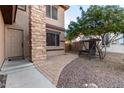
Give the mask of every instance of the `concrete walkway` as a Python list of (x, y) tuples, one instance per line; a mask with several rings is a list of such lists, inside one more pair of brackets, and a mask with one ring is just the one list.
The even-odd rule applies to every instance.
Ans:
[(7, 78), (6, 87), (9, 88), (55, 88), (55, 86), (43, 75), (35, 68), (33, 64), (25, 60), (20, 60), (16, 61), (6, 61), (4, 65), (3, 66), (1, 74), (2, 73), (7, 74)]
[(52, 56), (47, 58), (46, 62), (44, 62), (41, 64), (42, 63), (38, 64), (37, 63), (37, 68), (39, 68), (39, 72), (40, 70), (42, 74), (43, 73), (56, 87), (60, 74), (65, 66), (71, 62), (73, 62), (71, 61), (75, 59), (79, 56), (75, 54), (73, 54), (67, 53), (69, 54), (65, 54), (56, 56)]

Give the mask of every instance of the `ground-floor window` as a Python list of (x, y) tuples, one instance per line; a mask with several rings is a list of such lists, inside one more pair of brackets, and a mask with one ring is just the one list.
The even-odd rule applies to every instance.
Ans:
[(60, 33), (51, 31), (47, 31), (46, 36), (46, 40), (47, 44), (46, 42), (47, 46), (59, 46), (60, 44)]

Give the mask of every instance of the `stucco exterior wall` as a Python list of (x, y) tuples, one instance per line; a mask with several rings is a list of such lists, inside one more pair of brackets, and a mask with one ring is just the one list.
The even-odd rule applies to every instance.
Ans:
[(49, 57), (61, 55), (63, 54), (64, 56), (65, 52), (64, 50), (60, 50), (58, 51), (47, 51), (47, 59)]
[(50, 18), (46, 17), (46, 23), (52, 24), (57, 26), (65, 28), (64, 27), (64, 11), (65, 11), (62, 7), (58, 6), (58, 19), (57, 20)]
[(10, 31), (9, 30), (8, 28), (19, 29), (19, 30), (23, 30), (23, 34), (24, 40), (23, 38), (24, 43), (23, 41), (24, 49), (23, 53), (24, 51), (24, 56), (25, 58), (29, 56), (29, 6), (26, 6), (26, 11), (21, 10), (17, 8), (16, 18), (15, 23), (14, 23), (11, 25), (6, 25), (6, 31)]
[(3, 17), (0, 9), (0, 66), (1, 66), (4, 60), (4, 24)]

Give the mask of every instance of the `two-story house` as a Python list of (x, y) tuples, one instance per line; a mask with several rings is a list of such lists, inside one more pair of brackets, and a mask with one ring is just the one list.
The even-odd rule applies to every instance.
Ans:
[(10, 60), (12, 59), (23, 58), (28, 59), (35, 63), (36, 62), (42, 62), (42, 60), (48, 58), (46, 57), (62, 54), (64, 53), (65, 46), (64, 45), (64, 30), (65, 32), (64, 25), (64, 12), (70, 7), (66, 5), (43, 5), (35, 6), (17, 5), (19, 6), (11, 5), (7, 5), (5, 6), (0, 6), (0, 51), (0, 66), (2, 66), (3, 62), (8, 59)]

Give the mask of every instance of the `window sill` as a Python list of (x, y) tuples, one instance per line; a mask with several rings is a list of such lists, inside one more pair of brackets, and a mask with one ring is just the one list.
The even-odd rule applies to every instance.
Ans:
[(47, 49), (47, 51), (59, 51), (64, 50), (64, 48), (61, 48), (57, 49)]
[(47, 18), (54, 21), (58, 21), (58, 19), (54, 19), (50, 17), (46, 16)]

